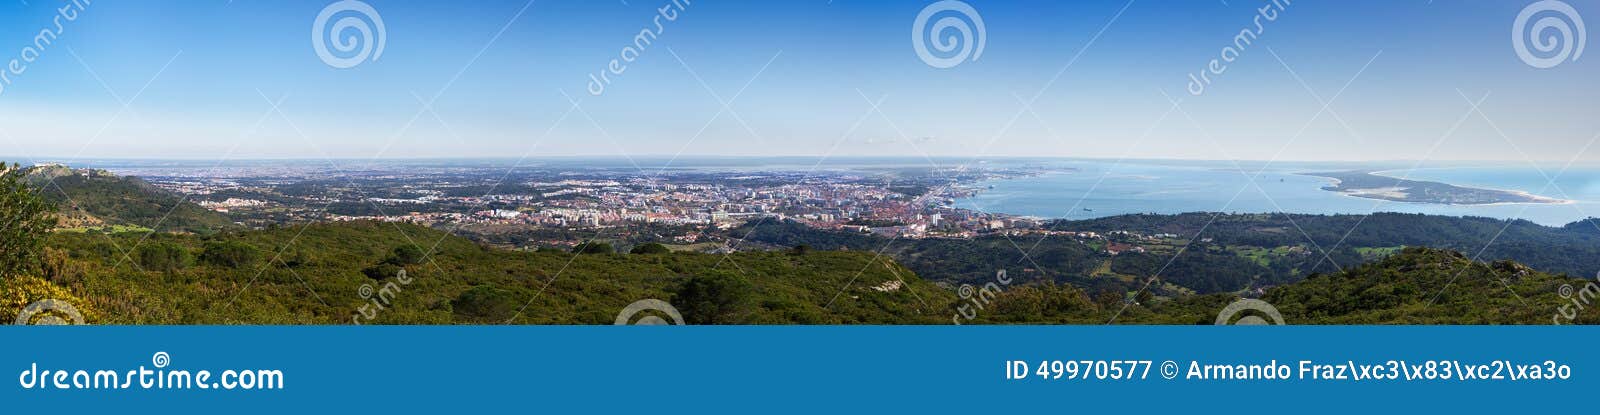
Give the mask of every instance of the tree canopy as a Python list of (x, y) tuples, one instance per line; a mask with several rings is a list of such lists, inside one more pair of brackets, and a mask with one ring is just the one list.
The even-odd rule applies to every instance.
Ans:
[(33, 191), (21, 179), (19, 166), (13, 163), (8, 167), (0, 161), (0, 278), (37, 271), (39, 267), (39, 253), (42, 247), (42, 239), (56, 224), (55, 207)]

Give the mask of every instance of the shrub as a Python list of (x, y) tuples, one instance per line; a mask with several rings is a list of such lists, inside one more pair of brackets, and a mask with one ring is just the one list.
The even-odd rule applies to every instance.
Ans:
[[(78, 317), (83, 317), (85, 323), (96, 323), (100, 318), (99, 314), (89, 302), (56, 285), (37, 277), (19, 275), (0, 279), (0, 321), (11, 324), (27, 306), (41, 301), (52, 300), (57, 304), (63, 304), (78, 312)], [(60, 306), (52, 306), (41, 309), (24, 324), (37, 324), (48, 319), (71, 324), (76, 322), (72, 315)]]
[(475, 286), (463, 293), (450, 303), (454, 313), (459, 316), (479, 320), (491, 320), (496, 321), (511, 318), (518, 305), (518, 298), (510, 291), (502, 289), (492, 285)]
[(400, 267), (389, 263), (381, 263), (376, 265), (363, 269), (362, 273), (368, 277), (375, 280), (383, 280), (388, 278), (395, 277), (404, 269)]
[(716, 275), (692, 278), (679, 287), (671, 302), (677, 308), (681, 311), (686, 321), (691, 324), (742, 324), (754, 310), (752, 285), (742, 277), (734, 275)]
[(293, 248), (284, 253), (279, 256), (279, 261), (285, 266), (291, 268), (299, 268), (310, 264), (311, 260), (307, 253), (303, 250), (298, 248)]
[(145, 271), (173, 271), (185, 268), (192, 263), (192, 255), (188, 250), (178, 245), (164, 242), (141, 244), (136, 254), (138, 263)]
[(258, 249), (251, 245), (235, 241), (221, 241), (217, 242), (210, 242), (206, 244), (200, 257), (201, 261), (211, 265), (234, 268), (244, 267), (256, 264), (261, 258), (261, 253)]
[(630, 254), (666, 254), (672, 252), (669, 248), (662, 244), (658, 243), (648, 243), (635, 246), (630, 250)]
[(41, 277), (55, 284), (68, 285), (81, 281), (84, 273), (83, 266), (72, 260), (71, 255), (66, 251), (50, 247), (45, 247), (41, 254)]
[(23, 170), (14, 164), (8, 168), (4, 163), (0, 163), (0, 219), (0, 268), (0, 277), (37, 270), (39, 266), (38, 256), (43, 238), (56, 226), (55, 209), (49, 202), (29, 188), (22, 179)]
[(576, 245), (571, 252), (581, 254), (608, 254), (616, 252), (613, 246), (607, 243), (597, 242), (590, 242)]
[(424, 252), (419, 248), (413, 245), (402, 245), (394, 249), (389, 260), (393, 264), (402, 266), (419, 264), (423, 262), (425, 258)]

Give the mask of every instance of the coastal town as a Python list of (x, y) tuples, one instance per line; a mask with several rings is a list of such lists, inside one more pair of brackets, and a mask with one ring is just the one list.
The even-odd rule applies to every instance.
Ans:
[(229, 215), (248, 227), (261, 228), (291, 223), (358, 221), (406, 222), (469, 234), (521, 236), (489, 238), (516, 248), (570, 246), (582, 240), (572, 235), (590, 235), (609, 230), (626, 233), (648, 228), (657, 242), (704, 246), (712, 251), (729, 249), (724, 231), (750, 223), (791, 222), (822, 230), (911, 239), (935, 238), (966, 239), (996, 235), (1051, 235), (1095, 242), (1107, 254), (1146, 251), (1142, 244), (1177, 235), (1104, 234), (1050, 228), (1048, 219), (988, 212), (958, 206), (957, 201), (985, 190), (989, 181), (1039, 174), (1037, 170), (1016, 168), (960, 169), (883, 172), (838, 170), (822, 172), (768, 171), (681, 171), (658, 175), (596, 169), (576, 171), (547, 169), (507, 170), (455, 166), (380, 168), (351, 172), (306, 165), (297, 167), (239, 167), (218, 171), (188, 168), (138, 168), (116, 172), (138, 176), (159, 188), (174, 192), (207, 209)]
[(186, 196), (205, 208), (240, 218), (248, 225), (261, 226), (272, 222), (369, 220), (413, 223), (431, 226), (517, 226), (539, 228), (584, 229), (644, 225), (730, 228), (754, 219), (792, 220), (817, 228), (913, 238), (935, 237), (966, 238), (993, 232), (1039, 227), (1041, 219), (955, 208), (955, 200), (980, 191), (975, 182), (1017, 173), (980, 173), (944, 182), (928, 177), (908, 178), (903, 185), (890, 184), (894, 179), (857, 173), (806, 174), (771, 172), (682, 173), (648, 177), (638, 174), (532, 172), (499, 176), (489, 171), (386, 171), (324, 179), (314, 170), (295, 177), (276, 171), (255, 174), (246, 169), (227, 175), (204, 176), (201, 172), (173, 169), (154, 175), (138, 171), (152, 185)]

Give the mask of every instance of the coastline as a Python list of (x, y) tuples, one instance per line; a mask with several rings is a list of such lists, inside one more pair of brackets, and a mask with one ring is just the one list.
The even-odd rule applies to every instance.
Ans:
[[(1559, 226), (1582, 218), (1576, 214), (1558, 213), (1562, 205), (1588, 204), (1582, 196), (1565, 199), (1546, 197), (1519, 190), (1496, 189), (1491, 187), (1458, 186), (1443, 182), (1414, 181), (1413, 185), (1428, 187), (1429, 193), (1413, 190), (1422, 200), (1355, 194), (1324, 187), (1360, 185), (1376, 188), (1394, 184), (1396, 177), (1387, 175), (1359, 179), (1349, 170), (1326, 176), (1309, 174), (1317, 171), (1304, 168), (1293, 168), (1263, 176), (1262, 185), (1269, 181), (1276, 187), (1279, 181), (1272, 176), (1310, 178), (1292, 186), (1296, 190), (1282, 196), (1299, 201), (1284, 207), (1290, 213), (1317, 214), (1363, 214), (1373, 210), (1373, 203), (1394, 202), (1387, 207), (1379, 206), (1375, 211), (1419, 213), (1453, 216), (1483, 216), (1507, 219), (1524, 218), (1549, 226)], [(1080, 167), (1079, 172), (1092, 171), (1097, 172), (1080, 179), (1057, 180), (1059, 172), (1045, 172), (1036, 176), (981, 181), (974, 184), (976, 192), (952, 199), (953, 206), (979, 208), (990, 213), (1040, 218), (1078, 220), (1138, 213), (1170, 214), (1209, 210), (1193, 204), (1188, 208), (1174, 207), (1159, 196), (1149, 196), (1148, 192), (1126, 195), (1116, 193), (1131, 188), (1156, 189), (1166, 185), (1161, 181), (1136, 183), (1117, 175), (1110, 176), (1091, 199), (1108, 195), (1120, 201), (1102, 201), (1084, 204), (1098, 211), (1088, 212), (1077, 209), (1062, 216), (1064, 209), (1077, 203), (1077, 196), (1067, 198), (1051, 196), (1083, 193), (1102, 172), (1089, 167)], [(1279, 211), (1271, 206), (1242, 207), (1234, 204), (1226, 209), (1240, 213), (1271, 213)], [(1183, 173), (1162, 169), (1138, 169), (1138, 174), (1161, 176)], [(1313, 194), (1323, 194), (1334, 199), (1323, 203), (1305, 202)], [(1007, 194), (1008, 201), (998, 205), (993, 203), (995, 192)], [(1373, 170), (1398, 176), (1397, 170)], [(1270, 191), (1274, 195), (1292, 190), (1278, 189)], [(1463, 192), (1462, 197), (1451, 197), (1456, 191)], [(1506, 207), (1523, 204), (1524, 208)]]
[[(1401, 200), (1363, 196), (1344, 191), (1330, 191), (1340, 196), (1365, 200), (1370, 200), (1417, 205), (1431, 205), (1461, 207), (1480, 207), (1526, 205), (1543, 206), (1575, 205), (1579, 201), (1563, 199), (1555, 199), (1529, 194), (1522, 194), (1527, 197), (1546, 200), (1550, 201), (1528, 202), (1501, 202), (1468, 204), (1431, 202), (1423, 201)], [(1512, 193), (1527, 193), (1520, 191), (1497, 190)], [(1497, 189), (1482, 189), (1486, 190), (1495, 190)]]
[[(1537, 195), (1525, 190), (1504, 189), (1491, 187), (1467, 186), (1439, 181), (1432, 182), (1468, 189), (1501, 192), (1513, 194), (1538, 201), (1526, 202), (1502, 202), (1475, 204), (1444, 204), (1459, 206), (1494, 206), (1527, 204), (1538, 205), (1563, 205), (1578, 204), (1576, 200), (1554, 198), (1550, 197)], [(1399, 180), (1426, 181), (1394, 176), (1386, 173), (1415, 169), (1390, 169), (1367, 172), (1371, 175)], [(1416, 202), (1420, 203), (1430, 203), (1428, 202)]]

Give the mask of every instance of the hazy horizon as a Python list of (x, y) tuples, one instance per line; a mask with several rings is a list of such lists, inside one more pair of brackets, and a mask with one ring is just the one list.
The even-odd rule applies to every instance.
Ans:
[[(1444, 167), (1439, 165), (1492, 165), (1505, 164), (1525, 166), (1531, 162), (1538, 164), (1554, 163), (1565, 164), (1568, 160), (1459, 159), (1380, 159), (1366, 160), (1228, 159), (1047, 156), (990, 155), (977, 158), (952, 155), (909, 156), (905, 155), (836, 155), (830, 156), (798, 154), (776, 155), (742, 155), (686, 154), (677, 156), (665, 154), (608, 155), (604, 154), (534, 155), (525, 157), (507, 156), (419, 156), (407, 157), (387, 156), (378, 158), (364, 157), (255, 157), (249, 158), (231, 157), (224, 160), (199, 157), (70, 157), (55, 155), (36, 156), (0, 154), (0, 162), (28, 164), (26, 162), (65, 164), (70, 165), (75, 162), (173, 162), (211, 164), (266, 162), (288, 162), (325, 163), (329, 161), (357, 161), (361, 162), (408, 161), (470, 162), (483, 161), (532, 163), (544, 160), (577, 160), (650, 161), (655, 162), (708, 160), (731, 161), (787, 160), (820, 162), (826, 164), (836, 161), (885, 160), (903, 161), (925, 164), (928, 159), (961, 163), (945, 167), (956, 167), (991, 161), (1069, 161), (1147, 163), (1173, 162), (1180, 163), (1270, 163), (1274, 165), (1313, 164), (1344, 164), (1371, 165), (1395, 163), (1412, 163), (1421, 168)], [(1600, 160), (1573, 161), (1573, 166), (1600, 166)]]

